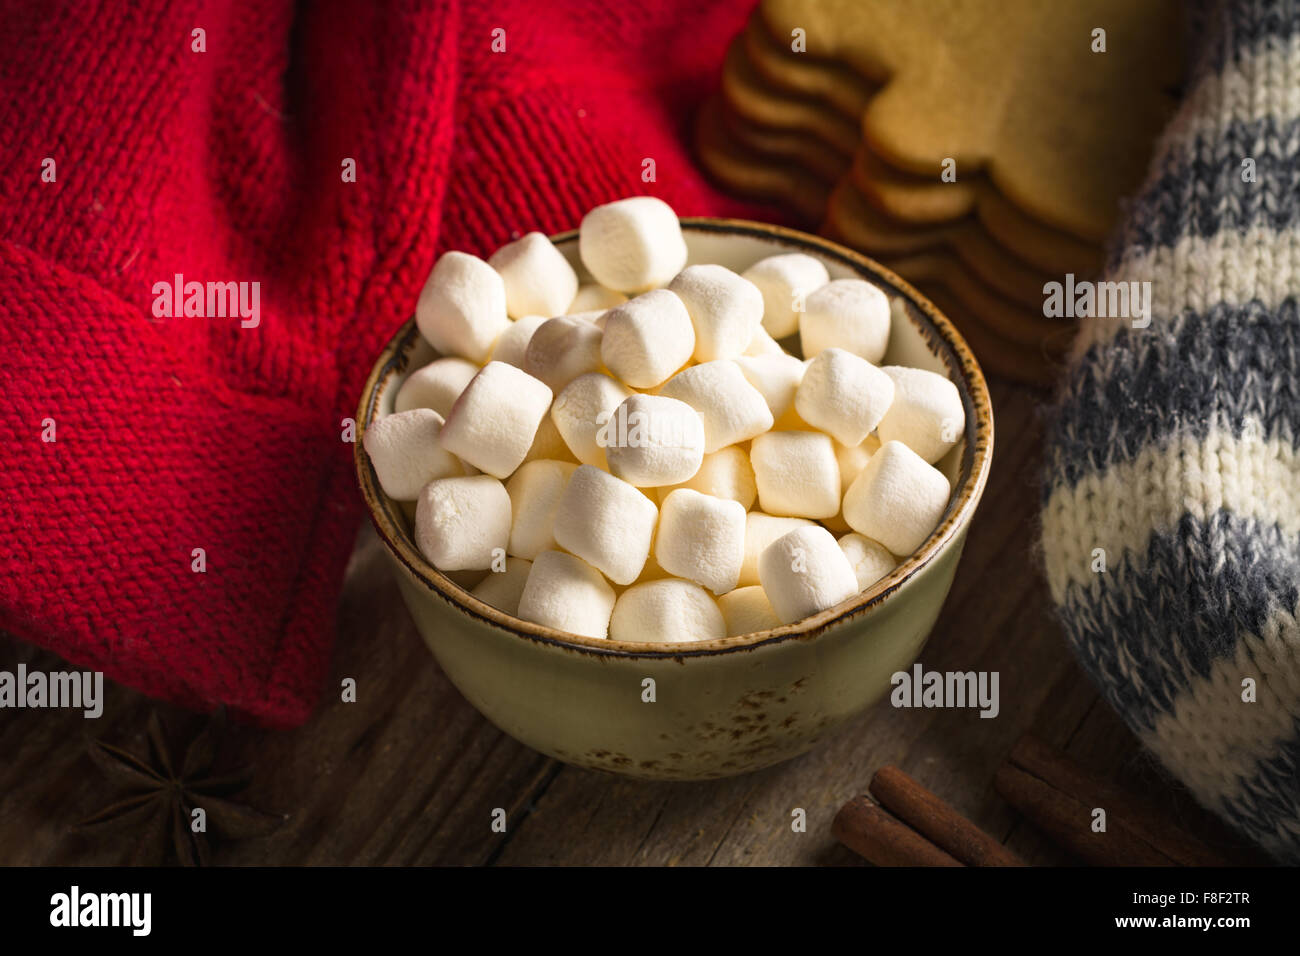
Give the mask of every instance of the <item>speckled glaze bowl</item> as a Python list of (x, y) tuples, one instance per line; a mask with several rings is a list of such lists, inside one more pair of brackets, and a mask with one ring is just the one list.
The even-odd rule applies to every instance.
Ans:
[[(623, 643), (580, 637), (514, 618), (480, 601), (429, 564), (416, 548), (407, 510), (383, 494), (358, 436), (356, 462), (360, 487), (415, 623), (443, 670), (470, 702), (505, 732), (537, 750), (574, 765), (644, 778), (695, 779), (723, 777), (753, 771), (803, 753), (885, 695), (895, 672), (908, 669), (919, 655), (946, 596), (988, 474), (993, 446), (993, 422), (985, 380), (967, 345), (937, 309), (896, 275), (867, 258), (823, 239), (775, 226), (737, 220), (683, 219), (690, 263), (718, 263), (740, 272), (764, 256), (798, 250), (823, 260), (832, 278), (863, 277), (881, 286), (894, 302), (891, 341), (884, 363), (922, 367), (945, 374), (957, 385), (967, 414), (963, 439), (937, 466), (949, 477), (954, 491), (941, 523), (919, 550), (865, 592), (795, 625), (719, 640), (677, 644)], [(436, 356), (410, 320), (399, 330), (380, 355), (362, 393), (357, 420), (361, 431), (391, 408), (404, 377)], [(578, 259), (576, 231), (552, 237), (584, 281), (590, 281)]]

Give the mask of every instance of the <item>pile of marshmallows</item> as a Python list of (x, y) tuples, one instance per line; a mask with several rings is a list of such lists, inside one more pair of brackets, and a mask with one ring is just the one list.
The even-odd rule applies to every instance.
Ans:
[[(471, 593), (507, 614), (586, 637), (642, 642), (710, 640), (790, 624), (843, 601), (886, 575), (936, 528), (951, 495), (948, 479), (933, 466), (962, 435), (965, 414), (955, 385), (942, 375), (907, 367), (879, 367), (890, 337), (890, 303), (880, 288), (859, 279), (830, 280), (824, 264), (806, 254), (775, 254), (739, 275), (719, 265), (690, 265), (677, 216), (662, 200), (638, 196), (595, 208), (582, 220), (578, 251), (596, 284), (582, 285), (563, 255), (541, 233), (529, 233), (484, 260), (450, 251), (435, 264), (418, 301), (418, 329), (441, 357), (410, 375), (396, 395), (394, 412), (370, 424), (363, 443), (386, 495), (415, 502), (416, 545), (442, 572), (483, 572)], [(787, 353), (776, 340), (797, 333), (804, 360)]]

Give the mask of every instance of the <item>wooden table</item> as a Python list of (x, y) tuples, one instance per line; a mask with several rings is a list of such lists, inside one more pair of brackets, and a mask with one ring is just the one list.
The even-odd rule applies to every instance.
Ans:
[[(216, 846), (214, 861), (226, 864), (551, 864), (752, 865), (856, 864), (862, 862), (831, 838), (830, 821), (843, 802), (863, 791), (875, 768), (891, 762), (911, 774), (1033, 863), (1070, 863), (992, 792), (993, 773), (1018, 737), (1030, 730), (1101, 776), (1143, 789), (1170, 817), (1219, 846), (1238, 842), (1165, 778), (1076, 665), (1052, 617), (1046, 587), (1033, 554), (1038, 507), (1042, 393), (998, 381), (992, 384), (997, 434), (992, 474), (950, 595), (921, 659), (927, 669), (1000, 671), (1001, 714), (984, 720), (973, 710), (901, 710), (884, 701), (810, 754), (768, 770), (733, 779), (689, 784), (632, 781), (569, 767), (534, 752), (498, 731), (465, 702), (435, 663), (412, 626), (370, 527), (361, 530), (341, 598), (332, 688), (351, 675), (358, 681), (358, 702), (323, 701), (308, 724), (290, 733), (233, 727), (226, 736), (226, 754), (253, 765), (256, 778), (244, 797), (255, 806), (290, 814), (286, 825), (266, 839)], [(104, 864), (125, 861), (131, 838), (90, 840), (69, 827), (106, 803), (103, 781), (85, 753), (87, 734), (144, 751), (143, 732), (152, 702), (114, 685), (98, 722), (64, 711), (0, 711), (0, 864)], [(60, 669), (60, 661), (28, 645), (0, 638), (0, 669), (12, 670), (20, 659), (43, 669)], [(793, 809), (806, 810), (807, 831), (792, 832)], [(494, 809), (507, 811), (506, 833), (492, 831)]]

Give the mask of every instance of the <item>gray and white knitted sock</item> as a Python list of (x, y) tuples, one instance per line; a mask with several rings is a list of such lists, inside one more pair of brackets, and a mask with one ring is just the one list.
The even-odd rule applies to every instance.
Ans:
[(1131, 208), (1106, 278), (1151, 283), (1150, 326), (1107, 317), (1085, 320), (1048, 442), (1042, 543), (1050, 588), (1066, 633), (1086, 669), (1131, 728), (1197, 798), (1282, 861), (1300, 862), (1300, 148), (1300, 5), (1289, 0), (1245, 0), (1215, 8), (1204, 16), (1205, 45), (1178, 116), (1163, 136), (1149, 179)]

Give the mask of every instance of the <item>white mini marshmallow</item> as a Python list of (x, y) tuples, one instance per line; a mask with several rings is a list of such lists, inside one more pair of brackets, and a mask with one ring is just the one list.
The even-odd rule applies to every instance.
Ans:
[(545, 384), (521, 370), (505, 363), (490, 362), (478, 373), (455, 403), (442, 430), (441, 437), (444, 448), (485, 473), (501, 479), (506, 478), (520, 466), (532, 445), (541, 421), (547, 413), (552, 399), (552, 392)]
[(600, 353), (604, 364), (625, 383), (635, 388), (651, 388), (660, 384), (689, 361), (695, 346), (695, 331), (685, 305), (679, 297), (664, 288), (645, 293), (609, 310), (604, 316), (604, 337)]
[(601, 368), (601, 348), (602, 332), (599, 327), (576, 316), (558, 316), (545, 321), (533, 333), (526, 348), (523, 369), (546, 384), (556, 393), (580, 375), (597, 371)]
[(723, 266), (712, 264), (686, 266), (667, 287), (683, 301), (693, 323), (695, 334), (694, 359), (699, 362), (740, 357), (761, 325), (764, 309), (763, 296), (755, 285)]
[(748, 586), (739, 588), (718, 597), (717, 603), (725, 621), (727, 637), (753, 633), (778, 627), (782, 624), (761, 586)]
[(415, 500), (424, 486), (434, 479), (464, 475), (462, 463), (442, 446), (440, 435), (445, 419), (435, 411), (427, 408), (418, 408), (377, 419), (365, 430), (363, 446), (373, 465), (381, 486), (388, 496), (397, 500)]
[(882, 544), (855, 532), (851, 532), (838, 539), (838, 544), (854, 569), (860, 591), (864, 590), (885, 576), (897, 566), (898, 561)]
[(486, 475), (440, 479), (430, 482), (421, 492), (417, 502), (415, 525), (416, 542), (421, 552), (438, 569), (444, 571), (489, 569), (499, 550), (503, 555), (508, 544), (511, 520), (511, 502), (504, 486), (498, 479)]
[(615, 592), (598, 570), (575, 556), (558, 551), (545, 551), (535, 558), (519, 602), (517, 616), (525, 620), (582, 636), (602, 639), (608, 637), (609, 622), (616, 600)]
[(485, 361), (493, 344), (508, 325), (504, 284), (499, 274), (483, 260), (463, 252), (449, 251), (439, 258), (422, 289), (416, 308), (416, 319), (420, 332), (435, 350), (446, 355), (458, 355), (478, 363)]
[(774, 419), (780, 419), (794, 404), (797, 389), (805, 374), (806, 363), (795, 357), (782, 352), (753, 356), (743, 356), (735, 360), (748, 382), (762, 394)]
[(885, 441), (844, 495), (843, 516), (853, 530), (880, 543), (897, 555), (907, 556), (919, 547), (936, 527), (947, 505), (951, 489), (947, 478), (901, 441)]
[(861, 279), (838, 279), (827, 284), (808, 296), (806, 309), (799, 319), (801, 349), (805, 358), (812, 358), (826, 348), (836, 347), (855, 353), (873, 364), (879, 364), (887, 349), (891, 326), (891, 312), (888, 298), (883, 291), (873, 284)]
[(859, 588), (853, 567), (831, 533), (822, 526), (795, 529), (776, 540), (763, 551), (759, 559), (759, 573), (762, 586), (777, 615), (783, 623), (790, 624), (840, 603), (858, 592)]
[(827, 269), (821, 261), (801, 252), (766, 257), (745, 271), (742, 276), (758, 287), (764, 299), (763, 328), (772, 336), (779, 339), (792, 334), (798, 329), (801, 310), (810, 295), (829, 281)]
[(726, 636), (726, 626), (722, 613), (712, 598), (698, 585), (678, 579), (662, 579), (634, 585), (618, 597), (610, 622), (609, 636), (613, 640), (627, 642), (678, 643), (719, 639)]
[(596, 567), (616, 584), (625, 585), (633, 583), (641, 573), (653, 542), (658, 513), (655, 503), (633, 486), (593, 466), (581, 465), (572, 474), (558, 504), (554, 521), (554, 534), (557, 544)]
[(539, 460), (525, 463), (506, 481), (506, 489), (511, 501), (512, 517), (508, 548), (509, 554), (531, 560), (543, 551), (555, 548), (554, 527), (555, 512), (566, 485), (577, 465), (569, 462), (550, 460)]
[(712, 453), (726, 446), (751, 439), (773, 427), (774, 419), (762, 394), (747, 381), (739, 366), (731, 360), (719, 360), (689, 367), (671, 378), (659, 390), (659, 394), (685, 402), (698, 412), (705, 426), (705, 453)]
[(578, 376), (557, 395), (551, 409), (551, 418), (568, 448), (580, 463), (608, 468), (606, 450), (598, 440), (602, 432), (602, 422), (612, 417), (615, 410), (633, 392), (607, 375), (593, 372)]
[(860, 445), (880, 422), (889, 408), (894, 396), (894, 381), (889, 375), (856, 354), (839, 348), (828, 348), (819, 352), (809, 363), (796, 392), (795, 407), (800, 417), (813, 426), (832, 435), (841, 444), (852, 446)]
[(800, 527), (812, 526), (813, 522), (807, 519), (770, 515), (760, 511), (750, 511), (746, 517), (745, 555), (739, 582), (740, 587), (759, 585), (758, 559), (767, 546), (790, 531)]
[(755, 474), (760, 506), (767, 514), (813, 518), (831, 518), (839, 512), (841, 502), (839, 473), (831, 437), (818, 432), (804, 431), (771, 431), (756, 437), (751, 445), (750, 458)]
[(703, 456), (702, 462), (694, 475), (688, 481), (657, 488), (660, 503), (673, 491), (679, 488), (686, 488), (719, 498), (736, 501), (746, 510), (752, 507), (757, 495), (754, 473), (747, 453), (742, 447), (734, 445), (723, 448), (712, 454)]
[(578, 280), (575, 272), (563, 255), (546, 236), (539, 232), (531, 232), (497, 250), (489, 259), (489, 264), (501, 275), (505, 288), (507, 313), (514, 318), (535, 314), (547, 317), (560, 315), (568, 311), (578, 289)]
[(491, 361), (497, 361), (523, 368), (527, 347), (535, 331), (548, 320), (542, 315), (525, 315), (511, 323), (494, 344), (491, 356)]
[(655, 197), (634, 197), (599, 206), (588, 212), (581, 222), (579, 233), (579, 251), (582, 262), (597, 281), (606, 287), (623, 293), (637, 293), (664, 285), (684, 267), (687, 257), (687, 249), (677, 216), (669, 205)]
[(532, 566), (531, 561), (516, 557), (507, 558), (504, 571), (491, 570), (485, 578), (472, 589), (471, 593), (481, 601), (511, 616), (517, 616), (519, 602)]
[(965, 426), (965, 413), (957, 387), (945, 376), (918, 368), (891, 366), (882, 369), (895, 382), (895, 400), (877, 429), (882, 442), (901, 441), (932, 465), (939, 460), (962, 438)]
[(669, 573), (695, 582), (719, 595), (731, 590), (738, 584), (745, 551), (746, 511), (738, 502), (705, 495), (690, 489), (677, 489), (664, 498), (655, 546), (655, 557), (660, 566)]
[(395, 413), (421, 407), (434, 409), (445, 419), (456, 399), (479, 370), (479, 366), (465, 359), (454, 357), (438, 358), (410, 374), (399, 389), (394, 402)]
[(595, 313), (603, 314), (608, 309), (627, 301), (627, 296), (621, 293), (595, 283), (589, 283), (579, 287), (573, 300), (565, 310), (566, 314)]
[(601, 433), (610, 472), (637, 487), (652, 487), (673, 484), (689, 479), (699, 471), (704, 455), (704, 428), (699, 415), (686, 403), (666, 397), (644, 394), (632, 394), (616, 408)]
[(525, 463), (537, 460), (558, 460), (576, 463), (577, 459), (571, 452), (552, 419), (552, 415), (548, 412), (539, 425), (534, 441), (525, 458)]

